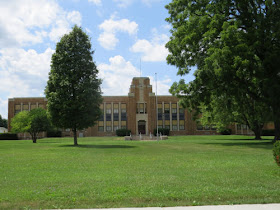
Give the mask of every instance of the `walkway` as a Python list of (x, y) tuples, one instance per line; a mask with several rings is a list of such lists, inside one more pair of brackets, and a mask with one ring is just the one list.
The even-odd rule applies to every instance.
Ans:
[(205, 206), (197, 206), (177, 207), (157, 207), (137, 208), (119, 208), (99, 209), (102, 210), (174, 210), (172, 209), (177, 210), (280, 210), (280, 204), (247, 204), (245, 205), (225, 205)]

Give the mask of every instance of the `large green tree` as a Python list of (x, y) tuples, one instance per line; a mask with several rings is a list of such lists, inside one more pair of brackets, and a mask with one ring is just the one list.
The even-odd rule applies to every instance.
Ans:
[(0, 127), (3, 127), (8, 128), (7, 125), (8, 127), (8, 123), (7, 119), (2, 118), (1, 114), (0, 116)]
[(48, 110), (51, 116), (52, 122), (56, 127), (63, 128), (70, 128), (74, 135), (74, 145), (78, 145), (77, 138), (77, 131), (94, 125), (95, 122), (101, 113), (99, 106), (102, 101), (100, 85), (102, 81), (97, 78), (98, 71), (92, 57), (93, 53), (90, 40), (87, 34), (78, 26), (74, 26), (72, 31), (70, 33), (63, 36), (56, 46), (56, 50), (51, 59), (51, 70), (49, 74), (49, 79), (45, 91), (46, 96), (48, 100)]
[(14, 118), (12, 118), (11, 124), (12, 128), (12, 132), (19, 133), (24, 133), (26, 132), (30, 134), (32, 138), (33, 143), (37, 142), (38, 135), (40, 132), (47, 131), (50, 126), (50, 121), (48, 116), (46, 110), (45, 110), (41, 108), (37, 108), (30, 111), (23, 111), (17, 114), (16, 114)]
[[(264, 112), (272, 112), (275, 126), (275, 139), (280, 139), (280, 111), (279, 107), (280, 99), (280, 59), (276, 59), (280, 54), (280, 4), (278, 0), (199, 0), (195, 1), (189, 0), (174, 0), (167, 6), (170, 16), (167, 20), (173, 27), (171, 31), (172, 35), (166, 46), (169, 50), (170, 54), (167, 59), (168, 63), (178, 67), (178, 74), (183, 75), (189, 73), (190, 67), (196, 66), (195, 80), (189, 84), (184, 84), (183, 80), (177, 85), (175, 84), (177, 94), (185, 95), (184, 99), (193, 105), (203, 105), (208, 106), (213, 99), (222, 96), (225, 104), (231, 103), (231, 98), (238, 104), (239, 108), (243, 108), (243, 111), (237, 110), (240, 114), (245, 113), (252, 108), (259, 109), (265, 107)], [(254, 118), (260, 121), (256, 123), (260, 124), (264, 119), (258, 116)], [(256, 113), (249, 114), (250, 119)]]

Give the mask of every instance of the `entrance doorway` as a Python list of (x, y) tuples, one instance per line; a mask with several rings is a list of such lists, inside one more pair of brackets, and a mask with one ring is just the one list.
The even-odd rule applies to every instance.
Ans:
[(146, 121), (142, 120), (141, 120), (139, 121), (138, 122), (138, 133), (145, 134), (146, 134)]

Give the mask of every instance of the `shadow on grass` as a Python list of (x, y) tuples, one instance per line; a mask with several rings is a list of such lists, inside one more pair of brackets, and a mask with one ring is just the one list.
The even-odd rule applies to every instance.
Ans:
[(59, 147), (71, 147), (84, 148), (88, 148), (103, 149), (116, 149), (120, 148), (125, 149), (135, 148), (136, 146), (120, 145), (76, 145), (78, 146), (70, 145), (62, 145)]
[(212, 143), (200, 143), (202, 144), (209, 145), (213, 145), (230, 146), (236, 146), (245, 147), (243, 146), (253, 148), (270, 149), (270, 151), (273, 147), (273, 143), (271, 142), (265, 142), (259, 141), (261, 142), (251, 142), (253, 143), (249, 142), (245, 143), (241, 142), (237, 142), (235, 143), (231, 142), (225, 143), (227, 142), (217, 143), (218, 142)]
[(220, 139), (219, 139), (218, 138), (214, 140), (226, 140), (235, 141), (240, 141), (238, 140), (243, 141), (258, 141), (264, 143), (261, 141), (267, 140), (271, 140), (272, 142), (272, 139), (266, 138), (262, 138), (261, 140), (257, 140), (253, 138), (255, 137), (247, 137), (249, 138), (244, 138), (240, 139), (236, 138)]

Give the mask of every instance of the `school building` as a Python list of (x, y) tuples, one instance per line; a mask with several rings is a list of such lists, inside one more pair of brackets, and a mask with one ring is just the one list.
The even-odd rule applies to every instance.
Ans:
[[(170, 135), (212, 135), (217, 134), (215, 127), (209, 126), (201, 126), (194, 121), (190, 112), (179, 105), (179, 100), (177, 97), (169, 95), (157, 95), (153, 92), (149, 77), (134, 77), (132, 80), (129, 91), (127, 96), (103, 96), (103, 102), (100, 107), (103, 113), (96, 125), (78, 132), (78, 136), (82, 137), (93, 136), (112, 136), (116, 135), (116, 129), (125, 128), (131, 130), (132, 135), (136, 135), (140, 133), (143, 135), (149, 135), (158, 126), (158, 128), (166, 128), (170, 129)], [(42, 97), (29, 97), (27, 98), (10, 98), (8, 104), (8, 128), (11, 132), (11, 127), (10, 123), (12, 118), (18, 113), (25, 110), (29, 111), (35, 108), (40, 107), (46, 109), (47, 107), (47, 99)], [(253, 134), (245, 125), (232, 125), (231, 128), (233, 134)], [(64, 129), (62, 133), (65, 136), (72, 136), (70, 129)]]

